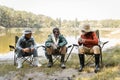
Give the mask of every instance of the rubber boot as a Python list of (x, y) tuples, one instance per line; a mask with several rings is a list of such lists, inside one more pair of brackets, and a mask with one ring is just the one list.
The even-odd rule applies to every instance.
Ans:
[(18, 64), (17, 69), (22, 68), (22, 58), (18, 58), (17, 61)]
[(95, 54), (95, 68), (94, 72), (97, 73), (100, 69), (99, 63), (100, 59), (99, 61), (100, 55), (101, 54)]
[(79, 59), (80, 65), (79, 72), (83, 71), (84, 65), (84, 54), (79, 54)]
[(64, 69), (66, 68), (64, 60), (65, 56), (65, 54), (61, 54), (61, 68)]
[(39, 62), (39, 61), (38, 57), (34, 57), (33, 60), (33, 65), (38, 67), (42, 66)]
[(47, 66), (50, 67), (54, 66), (53, 65), (52, 55), (48, 55), (48, 57), (49, 61)]

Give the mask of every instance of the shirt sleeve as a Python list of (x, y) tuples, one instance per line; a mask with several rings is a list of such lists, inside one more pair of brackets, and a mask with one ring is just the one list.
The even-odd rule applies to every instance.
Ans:
[(60, 47), (65, 46), (67, 43), (67, 41), (62, 35), (61, 38), (60, 38), (62, 42), (60, 43), (59, 44)]
[(48, 47), (50, 47), (52, 45), (50, 44), (54, 42), (52, 42), (52, 37), (49, 35), (48, 34), (48, 38), (46, 42), (45, 41), (45, 46)]
[(36, 50), (37, 46), (37, 45), (33, 37), (32, 36), (33, 48), (35, 48)]
[(16, 45), (16, 49), (18, 50), (22, 50), (22, 47), (20, 45), (22, 41), (22, 37), (20, 37), (17, 42)]

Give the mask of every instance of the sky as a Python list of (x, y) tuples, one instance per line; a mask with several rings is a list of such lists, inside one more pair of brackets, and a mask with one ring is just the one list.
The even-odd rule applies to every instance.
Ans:
[(111, 19), (120, 19), (120, 0), (0, 0), (0, 5), (2, 5), (12, 8), (16, 10), (20, 10), (34, 13), (35, 14), (40, 14), (48, 16), (54, 19), (58, 18), (69, 20), (75, 20), (77, 18), (79, 20), (94, 20)]

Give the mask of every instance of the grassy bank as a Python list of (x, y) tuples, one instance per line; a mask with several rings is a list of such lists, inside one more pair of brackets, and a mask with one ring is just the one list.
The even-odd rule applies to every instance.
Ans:
[(50, 76), (54, 74), (55, 76), (56, 72), (60, 72), (58, 73), (61, 74), (61, 72), (71, 68), (75, 70), (77, 74), (73, 73), (75, 72), (71, 72), (69, 73), (73, 76), (71, 78), (74, 80), (120, 80), (120, 53), (119, 55), (120, 51), (120, 47), (116, 47), (111, 49), (110, 49), (104, 52), (103, 53), (103, 67), (102, 67), (100, 72), (96, 74), (94, 72), (94, 65), (93, 67), (87, 66), (85, 67), (84, 71), (80, 73), (81, 72), (78, 72), (79, 65), (78, 56), (76, 54), (72, 54), (71, 58), (68, 61), (66, 65), (68, 67), (65, 70), (61, 69), (59, 65), (60, 64), (59, 62), (54, 64), (55, 65), (51, 68), (47, 68), (47, 62), (44, 63), (43, 66), (38, 68), (39, 67), (32, 67), (27, 64), (24, 64), (24, 67), (18, 70), (13, 64), (9, 64), (5, 63), (0, 64), (0, 76), (7, 76), (5, 75), (9, 76), (11, 74), (15, 75), (13, 76), (21, 79), (18, 80), (22, 80), (23, 77), (25, 77), (25, 75), (29, 73), (29, 74), (36, 73), (36, 72), (41, 73), (41, 72), (48, 76)]
[[(115, 47), (113, 48), (108, 50), (104, 52), (103, 57), (104, 66), (101, 71), (102, 72), (100, 72), (91, 78), (87, 80), (120, 80), (120, 53), (119, 55), (120, 51), (120, 47)], [(84, 80), (86, 80), (85, 78)]]

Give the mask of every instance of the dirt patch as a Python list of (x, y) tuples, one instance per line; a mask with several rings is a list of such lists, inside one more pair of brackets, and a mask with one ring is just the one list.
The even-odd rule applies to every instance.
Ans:
[(90, 77), (95, 75), (95, 73), (93, 72), (88, 72), (90, 73), (86, 72), (82, 71), (84, 72), (78, 72), (78, 70), (77, 69), (69, 68), (70, 69), (66, 69), (59, 71), (57, 71), (52, 74), (49, 74), (49, 75), (42, 72), (37, 71), (24, 73), (21, 73), (21, 71), (11, 71), (7, 74), (5, 76), (1, 76), (0, 79), (1, 80), (76, 80), (76, 78), (81, 78), (81, 79), (85, 77), (86, 78), (90, 78)]

